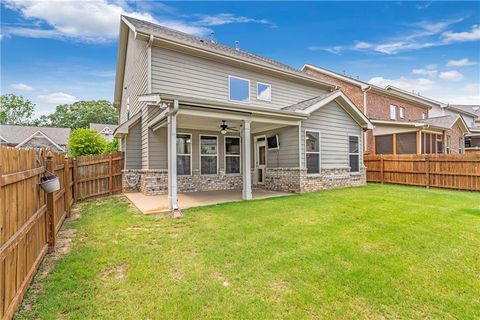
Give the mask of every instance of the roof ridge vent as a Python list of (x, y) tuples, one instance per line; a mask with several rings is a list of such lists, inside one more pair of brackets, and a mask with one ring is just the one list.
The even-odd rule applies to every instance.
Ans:
[(210, 42), (214, 44), (215, 44), (217, 43), (215, 35), (215, 32), (213, 31), (211, 31), (210, 36)]
[(237, 40), (235, 42), (235, 50), (239, 51), (240, 49), (240, 42), (241, 41)]

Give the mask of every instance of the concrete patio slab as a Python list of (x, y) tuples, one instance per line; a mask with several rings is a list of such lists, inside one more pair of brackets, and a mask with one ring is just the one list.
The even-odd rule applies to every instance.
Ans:
[[(221, 190), (219, 191), (193, 192), (187, 193), (178, 193), (178, 200), (180, 209), (185, 209), (193, 207), (223, 203), (227, 202), (240, 201), (242, 200), (242, 190)], [(169, 211), (168, 206), (168, 196), (166, 195), (147, 196), (139, 192), (132, 193), (124, 193), (125, 196), (141, 211), (145, 214), (155, 214)], [(292, 195), (292, 193), (279, 192), (260, 189), (253, 189), (253, 199), (259, 199), (282, 196)]]

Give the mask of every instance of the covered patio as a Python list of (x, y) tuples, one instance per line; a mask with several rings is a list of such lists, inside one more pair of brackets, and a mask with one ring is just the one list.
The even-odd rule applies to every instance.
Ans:
[[(218, 204), (227, 202), (242, 201), (242, 190), (221, 190), (219, 191), (190, 192), (178, 194), (178, 203), (180, 208), (185, 209), (193, 207)], [(164, 195), (148, 196), (140, 192), (136, 192), (132, 193), (125, 193), (125, 195), (133, 205), (143, 213), (146, 214), (153, 214), (170, 212), (168, 195)], [(253, 188), (252, 193), (252, 199), (262, 199), (283, 196), (292, 195), (292, 193), (279, 192)]]

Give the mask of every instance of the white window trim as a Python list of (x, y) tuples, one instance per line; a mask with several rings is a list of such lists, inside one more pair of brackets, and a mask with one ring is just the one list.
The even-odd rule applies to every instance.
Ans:
[[(199, 145), (198, 143), (199, 151), (199, 169), (200, 175), (207, 176), (214, 176), (218, 175), (219, 169), (219, 153), (218, 144), (219, 140), (218, 135), (204, 134), (200, 134), (199, 137)], [(216, 154), (202, 154), (201, 145), (202, 136), (203, 137), (215, 137), (216, 139)], [(216, 173), (214, 174), (203, 174), (202, 171), (202, 157), (207, 157), (209, 156), (213, 157), (214, 155), (217, 159), (216, 164)]]
[[(308, 176), (317, 176), (321, 175), (321, 133), (319, 130), (305, 129), (304, 136), (304, 148), (305, 160), (304, 158), (305, 163), (305, 167), (307, 171), (308, 172), (307, 161), (307, 153), (316, 154), (320, 155), (319, 156), (319, 161), (318, 159), (319, 165), (319, 173), (307, 173)], [(318, 133), (318, 135), (319, 151), (317, 152), (307, 151), (306, 145), (307, 137), (307, 132), (311, 132)]]
[[(390, 105), (390, 109), (388, 110), (390, 110), (389, 114), (390, 120), (397, 120), (397, 106), (395, 105)], [(392, 112), (394, 109), (394, 117), (392, 117)]]
[[(257, 82), (256, 90), (257, 92), (257, 99), (261, 101), (264, 101), (271, 102), (272, 91), (272, 87), (271, 84), (262, 82)], [(270, 99), (263, 99), (259, 97), (259, 92), (258, 88), (259, 84), (265, 85), (270, 87)]]
[[(242, 174), (242, 160), (241, 156), (242, 146), (242, 141), (240, 136), (224, 136), (224, 160), (224, 171), (225, 175), (232, 176), (237, 176)], [(226, 139), (228, 138), (238, 138), (240, 143), (240, 150), (239, 155), (227, 155), (226, 150)], [(226, 170), (226, 158), (228, 157), (239, 157), (240, 161), (240, 168), (239, 173), (227, 173)]]
[[(360, 157), (361, 144), (360, 135), (352, 134), (348, 134), (347, 137), (347, 143), (348, 159), (350, 168), (351, 170), (350, 161), (350, 155), (358, 155), (358, 166), (359, 170), (357, 171), (349, 171), (352, 173), (356, 173), (360, 172), (361, 167), (360, 164), (361, 164)], [(358, 141), (358, 152), (356, 153), (351, 153), (350, 150), (349, 145), (349, 141), (350, 137), (357, 137)]]
[[(189, 154), (181, 154), (177, 153), (176, 156), (190, 156), (190, 173), (186, 175), (179, 174), (177, 173), (178, 176), (192, 176), (192, 172), (193, 168), (192, 169), (193, 161), (192, 162), (193, 155), (192, 157), (193, 151), (193, 141), (192, 134), (190, 133), (183, 133), (177, 132), (176, 135), (188, 135), (190, 138), (190, 143), (191, 145)], [(176, 146), (175, 147), (176, 149)]]
[(400, 106), (399, 109), (399, 116), (402, 120), (403, 119), (405, 118), (405, 114), (406, 112), (405, 107)]
[(451, 152), (451, 136), (449, 135), (446, 136), (445, 147), (445, 152), (446, 154), (450, 154)]
[(464, 152), (464, 139), (463, 137), (459, 137), (459, 143), (458, 152), (459, 154), (463, 154)]
[[(250, 85), (250, 80), (236, 76), (228, 75), (228, 93), (227, 91), (228, 97), (228, 101), (230, 102), (242, 104), (247, 103), (249, 104), (251, 100), (251, 95), (250, 91), (251, 91)], [(230, 79), (233, 78), (240, 80), (243, 80), (248, 82), (248, 100), (247, 102), (235, 100), (232, 100), (230, 97)]]

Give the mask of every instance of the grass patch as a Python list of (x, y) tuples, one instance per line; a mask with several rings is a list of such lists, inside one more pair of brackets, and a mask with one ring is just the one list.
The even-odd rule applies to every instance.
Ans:
[(41, 281), (43, 290), (34, 297), (27, 298), (32, 309), (21, 308), (17, 319), (74, 319), (85, 318), (130, 319), (149, 318), (153, 319), (234, 318), (242, 319), (369, 318), (406, 318), (410, 319), (441, 318), (473, 319), (480, 315), (480, 194), (474, 193), (372, 184), (366, 187), (328, 191), (263, 200), (231, 203), (187, 210), (183, 219), (174, 220), (167, 216), (146, 216), (139, 214), (118, 196), (82, 205), (82, 218), (65, 225), (76, 230), (72, 250), (58, 261), (52, 273)]

